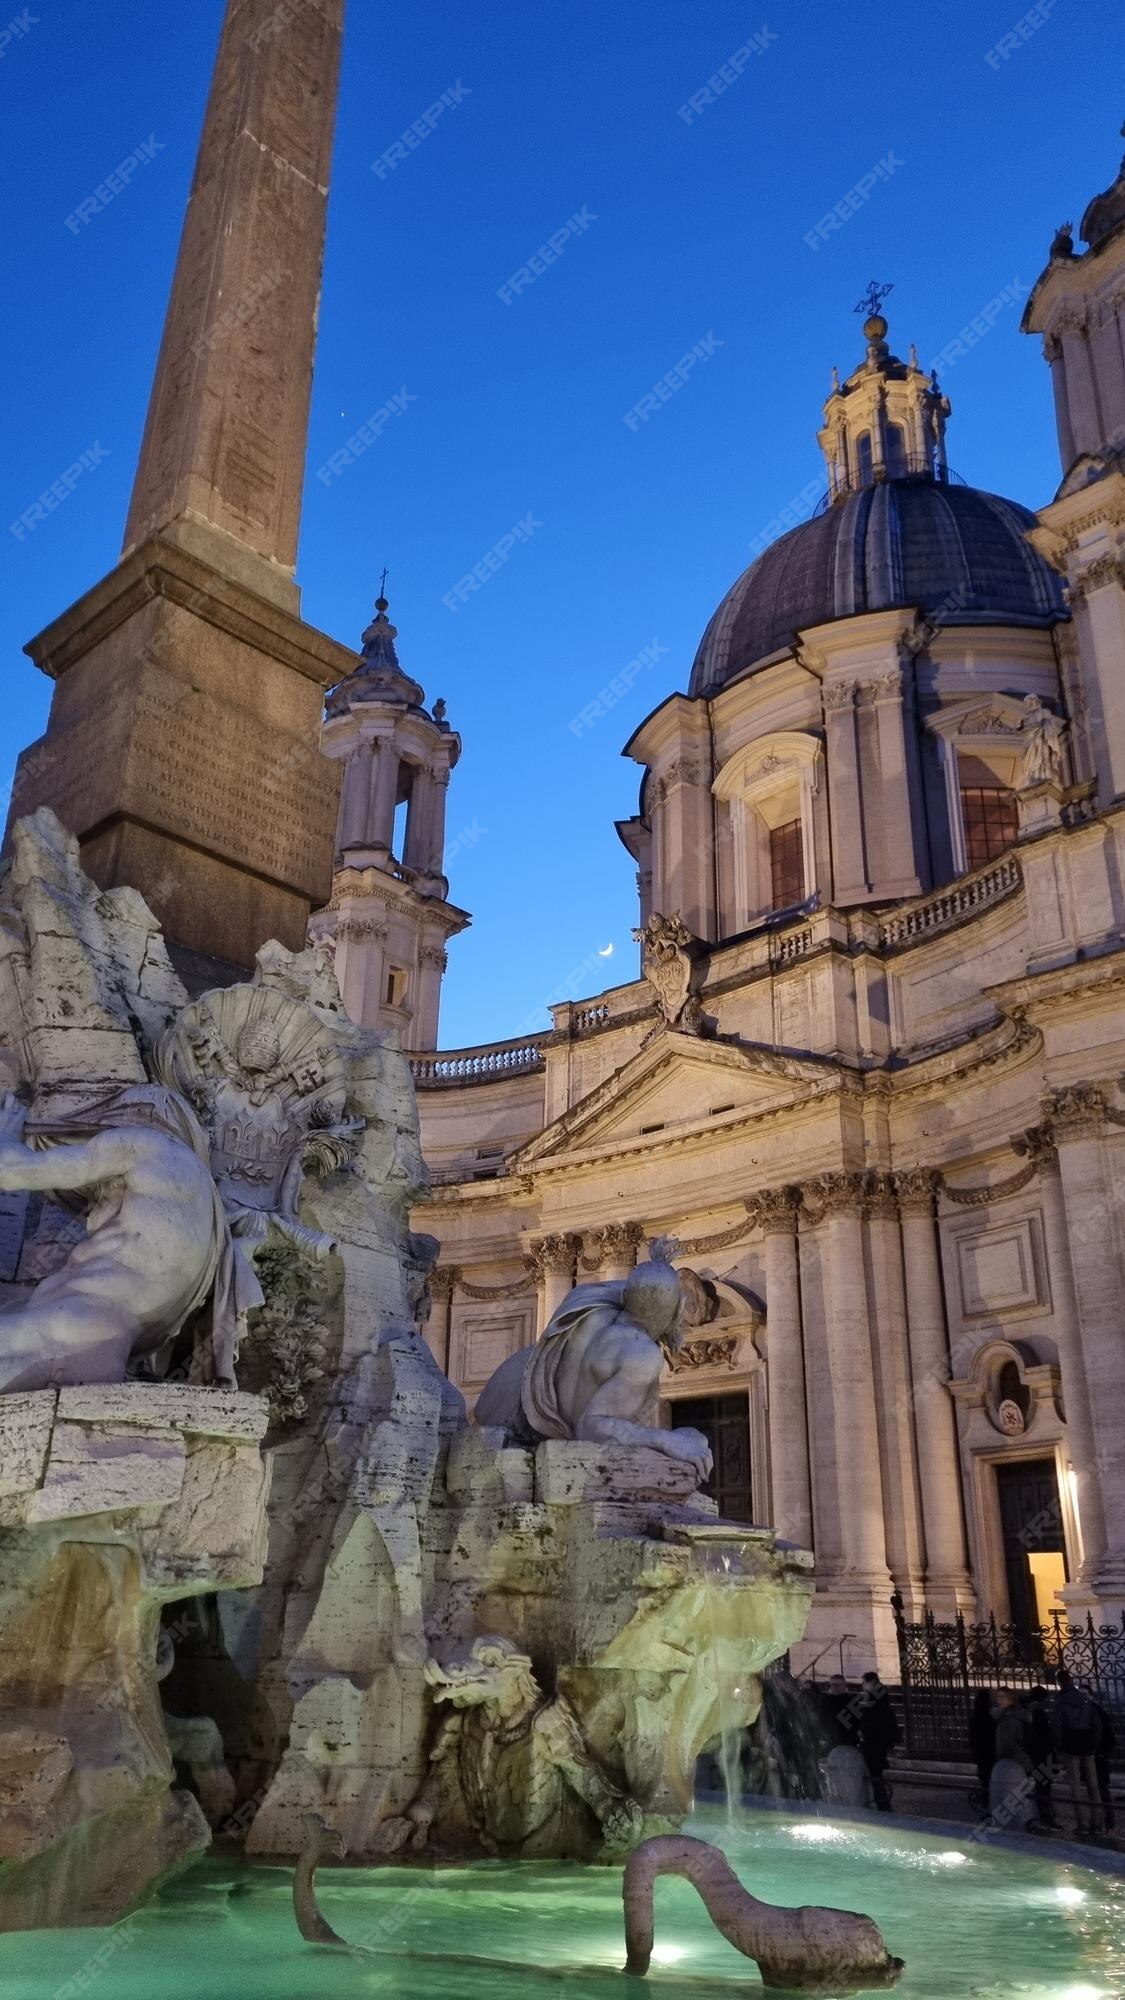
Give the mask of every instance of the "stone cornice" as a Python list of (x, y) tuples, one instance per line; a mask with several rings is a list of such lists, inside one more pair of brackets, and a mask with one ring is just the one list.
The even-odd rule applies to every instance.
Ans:
[(358, 664), (358, 655), (307, 624), (296, 614), (230, 578), (175, 543), (156, 536), (142, 544), (26, 645), (25, 650), (42, 672), (55, 680), (147, 603), (162, 596), (219, 629), (265, 653), (327, 689), (353, 672)]

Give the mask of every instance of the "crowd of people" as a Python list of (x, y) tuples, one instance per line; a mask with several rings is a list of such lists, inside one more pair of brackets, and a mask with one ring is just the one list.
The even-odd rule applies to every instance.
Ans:
[(1053, 1789), (1060, 1764), (1065, 1777), (1074, 1816), (1074, 1830), (1079, 1837), (1114, 1832), (1115, 1822), (1109, 1775), (1116, 1734), (1109, 1710), (1075, 1680), (1067, 1668), (1059, 1668), (1054, 1693), (1040, 1684), (1020, 1693), (1010, 1688), (977, 1691), (970, 1719), (970, 1740), (979, 1780), (978, 1806), (986, 1816), (992, 1811), (993, 1772), (1000, 1760), (1008, 1760), (1024, 1771), (1027, 1789), (1034, 1804), (1033, 1824), (1047, 1830), (1059, 1829)]
[(819, 1698), (821, 1717), (829, 1748), (853, 1748), (859, 1752), (870, 1784), (873, 1805), (880, 1811), (891, 1811), (892, 1799), (887, 1774), (891, 1753), (900, 1738), (900, 1729), (888, 1690), (874, 1671), (864, 1673), (859, 1689), (853, 1689), (842, 1674), (833, 1675)]

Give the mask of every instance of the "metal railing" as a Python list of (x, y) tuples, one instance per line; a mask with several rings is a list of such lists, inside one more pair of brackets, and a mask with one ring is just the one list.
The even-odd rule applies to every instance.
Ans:
[(1028, 1628), (998, 1623), (993, 1616), (981, 1623), (967, 1623), (960, 1613), (954, 1622), (938, 1622), (929, 1614), (919, 1624), (905, 1621), (901, 1597), (892, 1597), (898, 1643), (905, 1747), (908, 1755), (950, 1761), (971, 1759), (969, 1724), (974, 1697), (981, 1691), (1005, 1687), (1026, 1691), (1038, 1686), (1052, 1689), (1063, 1667), (1111, 1715), (1120, 1757), (1125, 1748), (1125, 1612), (1119, 1625), (1096, 1626), (1088, 1612), (1084, 1623), (1072, 1623), (1063, 1612), (1052, 1612), (1046, 1625)]

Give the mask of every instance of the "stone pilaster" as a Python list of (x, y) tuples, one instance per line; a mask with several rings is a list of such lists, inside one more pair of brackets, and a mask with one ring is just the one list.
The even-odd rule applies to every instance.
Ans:
[(901, 1220), (906, 1305), (912, 1373), (913, 1411), (920, 1475), (926, 1559), (926, 1595), (928, 1608), (941, 1618), (974, 1601), (967, 1565), (955, 1417), (949, 1386), (951, 1372), (946, 1312), (934, 1210), (940, 1176), (930, 1168), (916, 1168), (895, 1173), (894, 1184)]
[(751, 1217), (765, 1231), (767, 1382), (772, 1510), (772, 1523), (780, 1537), (804, 1547), (813, 1547), (813, 1532), (803, 1334), (797, 1243), (798, 1195), (792, 1188), (761, 1191), (747, 1206)]
[(1082, 1560), (1077, 1585), (1084, 1595), (1101, 1567), (1106, 1552), (1106, 1525), (1071, 1248), (1054, 1129), (1046, 1124), (1024, 1134), (1022, 1143), (1037, 1167), (1050, 1289), (1054, 1308), (1071, 1466), (1074, 1474)]
[(437, 1266), (431, 1271), (427, 1282), (432, 1305), (431, 1315), (425, 1330), (426, 1342), (445, 1375), (450, 1375), (451, 1359), (451, 1341), (453, 1302), (460, 1273), (457, 1266)]
[(842, 1557), (840, 1582), (887, 1597), (889, 1590), (871, 1342), (871, 1314), (867, 1291), (863, 1238), (864, 1177), (857, 1172), (825, 1173), (804, 1187), (804, 1202), (820, 1238), (836, 1449)]
[(833, 900), (842, 903), (867, 899), (870, 889), (864, 842), (856, 704), (857, 686), (853, 679), (826, 683), (823, 692), (827, 745), (833, 876)]
[(1078, 1085), (1055, 1091), (1044, 1107), (1056, 1143), (1081, 1338), (1093, 1442), (1104, 1515), (1105, 1548), (1089, 1581), (1108, 1609), (1125, 1601), (1125, 1370), (1122, 1365), (1122, 1302), (1125, 1286), (1118, 1241), (1121, 1219), (1105, 1153), (1106, 1098), (1095, 1086)]
[(896, 1590), (901, 1593), (911, 1617), (923, 1612), (924, 1550), (917, 1451), (912, 1412), (912, 1390), (901, 1238), (898, 1207), (891, 1175), (873, 1171), (866, 1176), (864, 1210), (867, 1227), (872, 1308), (878, 1335), (874, 1356), (882, 1473), (884, 1489), (887, 1558)]

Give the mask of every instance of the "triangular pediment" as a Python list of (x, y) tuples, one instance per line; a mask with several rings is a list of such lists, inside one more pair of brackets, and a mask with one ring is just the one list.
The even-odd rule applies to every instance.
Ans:
[(702, 1038), (667, 1029), (514, 1155), (509, 1165), (516, 1170), (561, 1153), (595, 1151), (604, 1144), (652, 1141), (702, 1128), (714, 1130), (724, 1121), (796, 1103), (832, 1085), (837, 1069), (830, 1061), (794, 1055), (748, 1043)]

